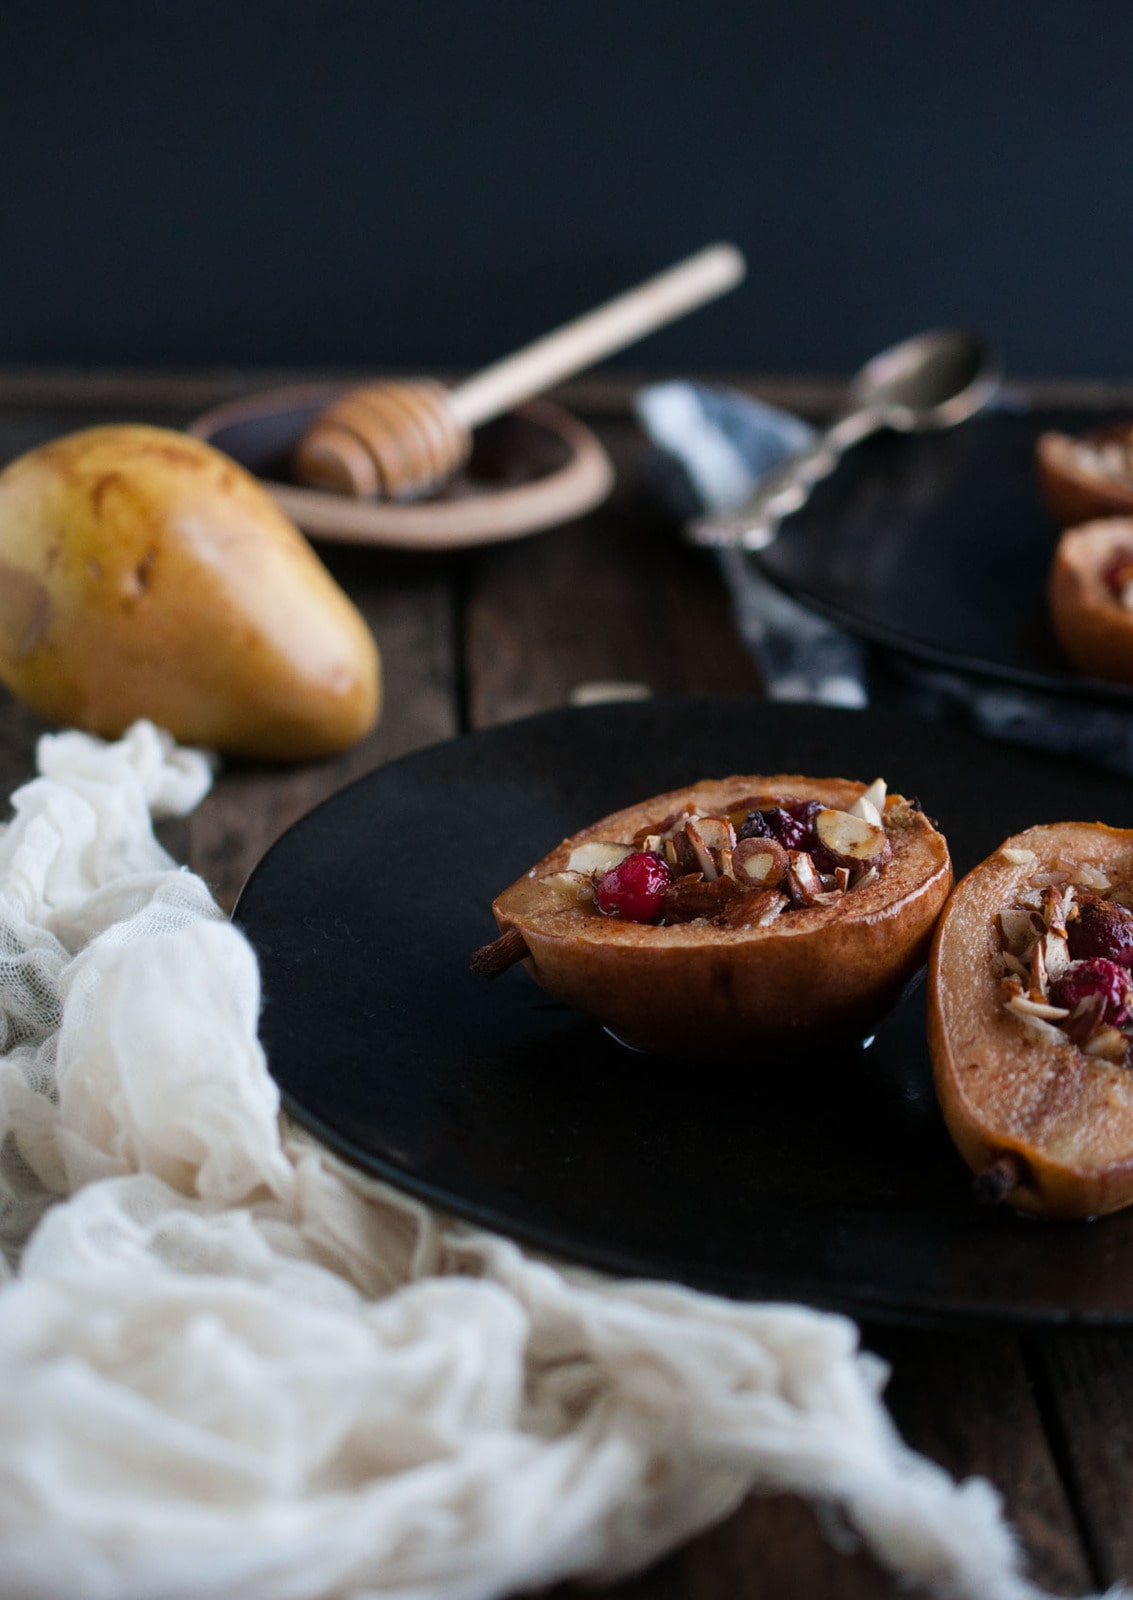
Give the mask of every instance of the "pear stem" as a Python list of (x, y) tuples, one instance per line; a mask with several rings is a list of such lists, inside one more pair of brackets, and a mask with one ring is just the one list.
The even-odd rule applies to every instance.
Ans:
[(470, 970), (478, 976), (489, 979), (496, 978), (513, 965), (529, 956), (530, 952), (522, 935), (517, 928), (508, 928), (498, 938), (475, 951), (470, 960)]

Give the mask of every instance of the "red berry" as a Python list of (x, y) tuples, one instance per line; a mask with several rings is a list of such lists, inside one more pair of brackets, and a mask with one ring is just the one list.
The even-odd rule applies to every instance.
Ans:
[(1112, 555), (1102, 573), (1104, 583), (1114, 597), (1120, 598), (1127, 583), (1133, 580), (1133, 549), (1122, 545)]
[(1119, 1027), (1129, 1020), (1130, 974), (1124, 967), (1104, 958), (1095, 957), (1073, 962), (1063, 975), (1050, 986), (1050, 999), (1052, 1003), (1073, 1013), (1081, 1003), (1097, 997), (1102, 1002), (1099, 1022)]
[(607, 915), (615, 915), (627, 920), (646, 923), (656, 921), (662, 913), (666, 892), (673, 882), (671, 870), (663, 857), (655, 852), (638, 852), (628, 856), (601, 877), (597, 885), (597, 902), (599, 910)]
[(1069, 955), (1076, 961), (1099, 957), (1127, 968), (1133, 965), (1133, 915), (1117, 902), (1078, 894), (1078, 917), (1067, 924)]

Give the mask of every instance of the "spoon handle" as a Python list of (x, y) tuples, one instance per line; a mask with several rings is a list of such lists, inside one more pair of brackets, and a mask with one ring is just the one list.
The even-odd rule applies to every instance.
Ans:
[[(821, 434), (813, 444), (791, 456), (780, 466), (763, 477), (753, 495), (742, 506), (730, 511), (711, 513), (693, 520), (687, 527), (687, 536), (694, 544), (716, 548), (738, 547), (749, 550), (762, 550), (773, 542), (782, 519), (801, 508), (816, 483), (831, 473), (851, 438), (842, 436), (844, 419), (840, 420)], [(853, 431), (854, 442), (866, 434), (855, 427)], [(873, 414), (861, 412), (862, 424)], [(873, 431), (878, 424), (874, 422), (865, 432)]]
[(469, 431), (729, 290), (741, 281), (746, 270), (743, 256), (734, 245), (716, 243), (497, 362), (449, 392), (449, 405), (459, 420)]

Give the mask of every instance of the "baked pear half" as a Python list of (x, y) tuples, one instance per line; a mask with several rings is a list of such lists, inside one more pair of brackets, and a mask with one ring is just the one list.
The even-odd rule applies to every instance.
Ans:
[(1048, 595), (1051, 620), (1060, 644), (1075, 669), (1088, 675), (1119, 682), (1133, 682), (1133, 516), (1091, 522), (1062, 533), (1049, 575)]
[(959, 883), (937, 928), (930, 960), (928, 1030), (936, 1090), (948, 1130), (975, 1177), (977, 1196), (1041, 1215), (1074, 1218), (1107, 1213), (1133, 1203), (1133, 974), (1133, 831), (1067, 821), (1033, 828), (1012, 837)]
[(520, 959), (541, 987), (607, 1027), (623, 1042), (645, 1051), (706, 1060), (743, 1061), (761, 1048), (838, 1036), (865, 1037), (926, 960), (932, 930), (953, 882), (947, 841), (914, 802), (886, 793), (886, 784), (788, 775), (745, 775), (705, 781), (657, 796), (601, 819), (558, 845), (493, 902), (500, 937), (473, 957), (473, 970), (490, 977)]
[(1036, 461), (1040, 488), (1047, 507), (1061, 527), (1075, 526), (1099, 518), (1133, 516), (1133, 422), (1124, 421), (1075, 436), (1055, 431), (1043, 432), (1036, 443)]

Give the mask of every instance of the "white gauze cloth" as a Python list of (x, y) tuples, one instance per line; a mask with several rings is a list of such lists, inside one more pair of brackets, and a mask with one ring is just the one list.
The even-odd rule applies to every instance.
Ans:
[(617, 1282), (547, 1262), (364, 1179), (282, 1123), (258, 1038), (257, 961), (197, 878), (178, 868), (153, 838), (150, 814), (189, 812), (209, 787), (208, 763), (142, 723), (113, 745), (71, 732), (41, 741), (38, 777), (13, 796), (14, 817), (0, 835), (0, 1226), (8, 1262), (0, 1288), (0, 1595), (16, 1600), (363, 1600), (474, 1600), (578, 1574), (608, 1580), (638, 1568), (734, 1507), (748, 1491), (795, 1490), (822, 1505), (830, 1527), (857, 1534), (893, 1572), (939, 1596), (1034, 1600), (991, 1485), (979, 1479), (960, 1484), (901, 1444), (879, 1397), (885, 1369), (860, 1349), (850, 1321), (789, 1305), (740, 1305), (659, 1284)]

